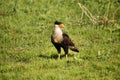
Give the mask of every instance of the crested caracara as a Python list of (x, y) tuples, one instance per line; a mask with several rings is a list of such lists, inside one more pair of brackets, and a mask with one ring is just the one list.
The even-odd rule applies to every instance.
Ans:
[(54, 45), (57, 50), (58, 54), (58, 58), (60, 59), (61, 48), (63, 48), (64, 52), (65, 52), (66, 58), (67, 60), (68, 52), (69, 47), (72, 51), (79, 52), (79, 51), (75, 46), (73, 42), (72, 42), (70, 38), (67, 34), (62, 32), (61, 28), (62, 28), (65, 26), (61, 23), (63, 22), (58, 22), (57, 20), (54, 24), (54, 28), (53, 32), (51, 36), (51, 41), (53, 45)]

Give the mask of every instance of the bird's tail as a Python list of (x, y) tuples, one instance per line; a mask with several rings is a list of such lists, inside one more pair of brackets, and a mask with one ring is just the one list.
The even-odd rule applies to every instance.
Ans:
[(79, 52), (79, 50), (74, 46), (69, 46), (70, 49), (75, 52)]

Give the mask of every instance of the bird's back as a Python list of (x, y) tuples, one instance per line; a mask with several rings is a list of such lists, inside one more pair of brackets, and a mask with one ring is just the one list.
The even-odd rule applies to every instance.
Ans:
[(77, 49), (72, 41), (69, 36), (65, 33), (63, 33), (63, 41), (64, 45), (68, 46), (72, 51), (79, 52), (79, 50)]
[(70, 38), (66, 33), (61, 34), (63, 35), (63, 41), (66, 45), (70, 46), (74, 46), (74, 44)]

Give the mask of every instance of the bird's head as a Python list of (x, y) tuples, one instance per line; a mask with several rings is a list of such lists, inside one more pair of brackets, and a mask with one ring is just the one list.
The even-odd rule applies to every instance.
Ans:
[(62, 22), (57, 21), (56, 20), (54, 24), (56, 24), (54, 25), (60, 28), (63, 28), (64, 26)]

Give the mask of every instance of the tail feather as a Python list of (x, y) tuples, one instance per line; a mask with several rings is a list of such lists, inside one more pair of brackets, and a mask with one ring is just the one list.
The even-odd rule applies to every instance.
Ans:
[(70, 46), (69, 48), (73, 51), (75, 52), (79, 52), (79, 50), (74, 46)]

